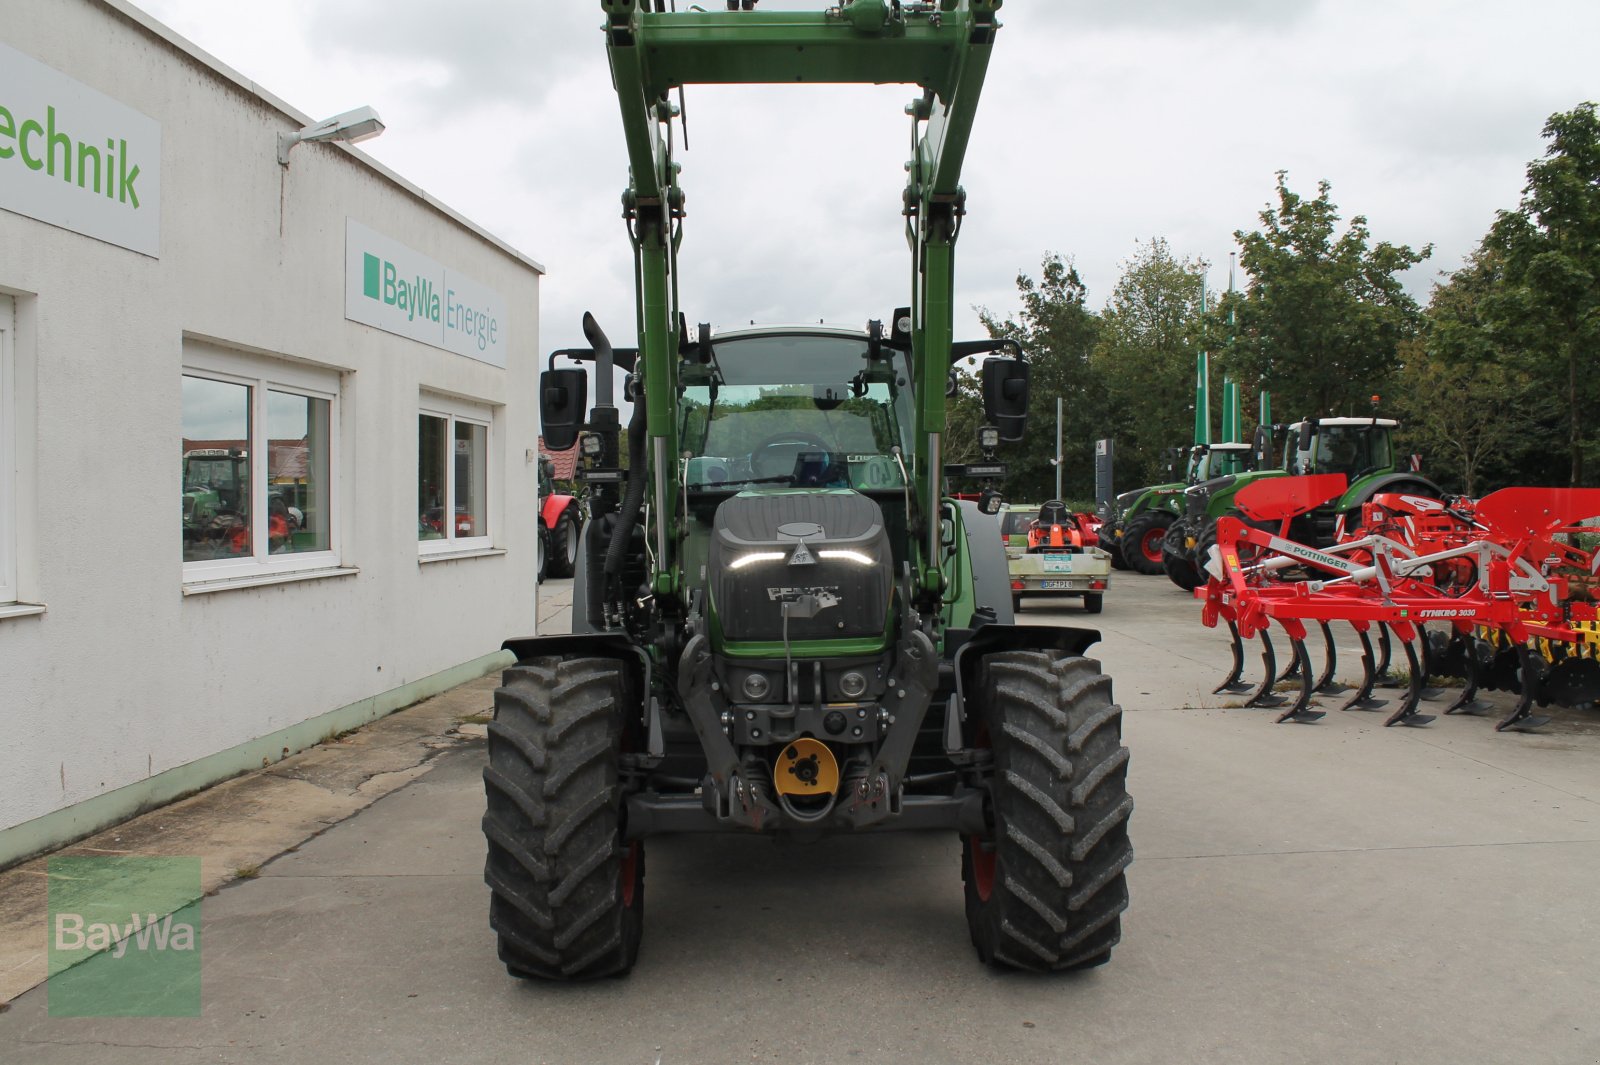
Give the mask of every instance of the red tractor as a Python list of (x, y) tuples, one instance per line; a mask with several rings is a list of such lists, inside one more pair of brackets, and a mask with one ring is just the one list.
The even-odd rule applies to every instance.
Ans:
[(541, 583), (546, 577), (567, 578), (573, 577), (580, 547), (579, 533), (584, 520), (582, 504), (577, 497), (556, 492), (554, 480), (554, 461), (547, 455), (541, 454), (539, 465), (540, 520), (538, 531), (538, 579)]

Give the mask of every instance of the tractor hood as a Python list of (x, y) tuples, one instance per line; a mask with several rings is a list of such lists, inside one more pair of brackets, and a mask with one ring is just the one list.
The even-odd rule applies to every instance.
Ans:
[(708, 563), (710, 612), (724, 642), (740, 643), (823, 640), (885, 638), (893, 580), (892, 554), (880, 507), (870, 499), (853, 491), (802, 490), (742, 493), (721, 503), (714, 517)]

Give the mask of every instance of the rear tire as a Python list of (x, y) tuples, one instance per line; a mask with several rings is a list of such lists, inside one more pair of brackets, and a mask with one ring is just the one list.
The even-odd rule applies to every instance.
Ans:
[(1127, 750), (1120, 742), (1121, 709), (1111, 701), (1111, 683), (1096, 661), (1055, 651), (1014, 651), (990, 655), (983, 661), (977, 687), (980, 728), (985, 730), (995, 756), (990, 788), (994, 827), (990, 839), (967, 838), (963, 850), (966, 913), (972, 940), (981, 959), (990, 965), (1040, 971), (1082, 970), (1105, 963), (1120, 937), (1120, 916), (1128, 904), (1125, 870), (1133, 857), (1127, 826), (1133, 804), (1126, 791)]
[(541, 522), (537, 527), (537, 541), (536, 582), (542, 584), (548, 577), (549, 535), (548, 531)]
[(1162, 573), (1161, 544), (1167, 530), (1175, 520), (1173, 515), (1165, 511), (1149, 510), (1136, 515), (1126, 526), (1121, 543), (1123, 557), (1134, 571), (1147, 575), (1156, 575)]
[(577, 509), (573, 506), (564, 511), (550, 532), (549, 541), (549, 555), (547, 567), (549, 576), (559, 579), (569, 578), (574, 575), (580, 541), (579, 530), (580, 524)]
[(642, 932), (644, 857), (641, 843), (623, 843), (619, 758), (626, 727), (625, 708), (638, 702), (628, 698), (628, 673), (616, 659), (543, 657), (524, 661), (504, 673), (503, 686), (495, 691), (495, 717), (488, 727), (489, 765), (483, 770), (488, 805), (482, 824), (489, 848), (484, 877), (491, 890), (490, 924), (498, 936), (499, 957), (514, 977), (552, 980), (580, 980), (625, 974), (636, 962)]
[(1171, 581), (1182, 590), (1191, 592), (1200, 585), (1201, 580), (1186, 544), (1187, 528), (1186, 523), (1176, 523), (1167, 530), (1163, 545), (1163, 570)]
[(1112, 567), (1118, 570), (1129, 570), (1129, 565), (1122, 553), (1121, 543), (1113, 537), (1109, 531), (1104, 531), (1100, 537), (1099, 546), (1108, 553)]

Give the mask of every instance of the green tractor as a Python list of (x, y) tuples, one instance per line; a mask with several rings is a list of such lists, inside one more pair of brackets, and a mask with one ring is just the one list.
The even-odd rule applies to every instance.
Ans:
[[(1186, 484), (1182, 479), (1139, 488), (1116, 495), (1099, 533), (1100, 546), (1110, 554), (1113, 567), (1150, 574), (1159, 572), (1161, 543), (1167, 527), (1182, 514), (1181, 494)], [(1165, 467), (1170, 476), (1176, 476), (1185, 459), (1185, 448), (1169, 448), (1164, 453)]]
[[(854, 0), (815, 12), (660, 12), (645, 0), (604, 0), (605, 35), (632, 166), (624, 203), (637, 261), (639, 347), (614, 349), (592, 316), (584, 317), (589, 347), (556, 351), (539, 384), (545, 438), (556, 449), (584, 438), (591, 508), (575, 575), (573, 634), (508, 640), (516, 659), (496, 693), (485, 774), (490, 916), (502, 961), (516, 977), (571, 981), (627, 973), (636, 963), (644, 921), (646, 840), (661, 833), (755, 833), (802, 843), (838, 833), (928, 830), (959, 836), (969, 934), (984, 962), (1032, 970), (1075, 970), (1105, 963), (1118, 940), (1131, 852), (1121, 713), (1099, 664), (1083, 654), (1099, 635), (1090, 629), (1015, 624), (993, 493), (982, 507), (942, 491), (947, 381), (955, 359), (983, 353), (984, 449), (1022, 437), (1029, 368), (1011, 341), (952, 342), (953, 250), (966, 202), (958, 177), (998, 23), (999, 0), (946, 0), (933, 4)], [(910, 108), (915, 147), (904, 199), (913, 299), (883, 326), (690, 330), (677, 309), (677, 259), (685, 203), (674, 158), (675, 89), (703, 82), (912, 82), (923, 89)], [(624, 470), (613, 376), (632, 403)], [(965, 467), (975, 480), (1004, 476), (998, 461)]]
[[(1217, 519), (1225, 515), (1239, 516), (1233, 502), (1238, 491), (1250, 482), (1275, 475), (1344, 474), (1349, 484), (1341, 496), (1293, 520), (1289, 535), (1298, 542), (1317, 547), (1332, 546), (1360, 521), (1361, 506), (1379, 492), (1398, 492), (1430, 498), (1443, 498), (1443, 490), (1419, 473), (1399, 468), (1393, 446), (1394, 420), (1372, 417), (1331, 417), (1258, 428), (1255, 448), (1259, 466), (1254, 470), (1205, 480), (1185, 490), (1185, 514), (1169, 544), (1168, 574), (1179, 587), (1190, 591), (1205, 582), (1204, 565), (1214, 544)], [(1281, 465), (1272, 466), (1274, 444), (1283, 454)]]
[(235, 448), (194, 448), (183, 453), (182, 461), (182, 517), (184, 556), (186, 560), (205, 557), (242, 522), (249, 503), (249, 454), (245, 449)]

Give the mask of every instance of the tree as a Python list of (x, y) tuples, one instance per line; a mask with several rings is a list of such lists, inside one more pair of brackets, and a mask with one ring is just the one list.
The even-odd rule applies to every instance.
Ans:
[(1118, 483), (1125, 487), (1154, 483), (1162, 478), (1162, 450), (1189, 443), (1193, 432), (1194, 362), (1203, 342), (1202, 296), (1205, 280), (1205, 263), (1199, 259), (1177, 259), (1164, 239), (1154, 238), (1136, 245), (1135, 254), (1123, 264), (1123, 272), (1101, 316), (1099, 338), (1092, 355), (1092, 364), (1104, 380), (1115, 439)]
[(1365, 408), (1367, 397), (1380, 390), (1398, 365), (1398, 346), (1418, 333), (1422, 313), (1396, 276), (1431, 255), (1431, 245), (1419, 250), (1382, 241), (1372, 246), (1365, 216), (1354, 216), (1342, 235), (1334, 235), (1340, 217), (1327, 181), (1319, 182), (1317, 198), (1306, 200), (1288, 188), (1285, 171), (1277, 172), (1277, 205), (1260, 212), (1261, 230), (1234, 234), (1241, 247), (1240, 264), (1250, 279), (1244, 292), (1224, 301), (1211, 321), (1213, 351), (1228, 332), (1224, 323), (1230, 310), (1235, 314), (1234, 342), (1221, 352), (1221, 364), (1243, 382), (1258, 382), (1273, 393), (1275, 410), (1294, 417), (1336, 414)]
[(1405, 441), (1421, 450), (1430, 461), (1429, 473), (1446, 488), (1457, 488), (1472, 497), (1482, 490), (1481, 472), (1486, 468), (1505, 467), (1509, 453), (1518, 440), (1526, 419), (1526, 379), (1519, 371), (1496, 360), (1466, 360), (1441, 357), (1422, 337), (1402, 344), (1403, 365), (1397, 376)]
[(1524, 354), (1527, 369), (1551, 398), (1560, 397), (1571, 486), (1584, 484), (1586, 455), (1597, 443), (1585, 413), (1600, 397), (1600, 387), (1584, 365), (1600, 341), (1600, 117), (1593, 102), (1551, 116), (1542, 132), (1548, 144), (1544, 158), (1528, 164), (1526, 185), (1519, 209), (1500, 213), (1485, 242), (1486, 250), (1503, 258), (1504, 274), (1490, 312), (1501, 335), (1515, 337)]
[(986, 309), (980, 309), (980, 318), (991, 337), (1012, 339), (1021, 344), (1031, 365), (1028, 441), (1005, 456), (1009, 468), (1008, 493), (1014, 499), (1044, 499), (1054, 494), (1055, 472), (1050, 460), (1054, 457), (1055, 399), (1064, 397), (1063, 448), (1066, 457), (1062, 492), (1069, 498), (1084, 500), (1093, 496), (1092, 440), (1104, 434), (1108, 424), (1105, 390), (1090, 362), (1100, 326), (1096, 315), (1086, 307), (1087, 290), (1070, 259), (1051, 252), (1041, 262), (1041, 280), (1037, 282), (1023, 273), (1016, 281), (1024, 305), (1019, 319), (998, 319)]

